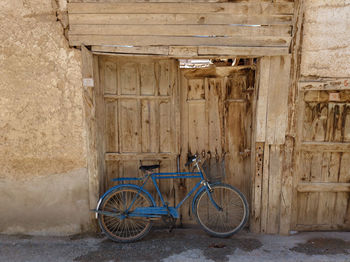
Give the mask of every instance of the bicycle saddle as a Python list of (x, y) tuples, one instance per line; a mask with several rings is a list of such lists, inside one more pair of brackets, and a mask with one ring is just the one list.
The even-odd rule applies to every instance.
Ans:
[(143, 171), (148, 171), (159, 168), (161, 166), (159, 165), (141, 165), (139, 169)]

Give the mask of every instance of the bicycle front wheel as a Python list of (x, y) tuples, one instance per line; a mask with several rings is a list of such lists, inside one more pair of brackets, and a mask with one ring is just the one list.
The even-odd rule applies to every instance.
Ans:
[(246, 198), (244, 196), (238, 189), (226, 184), (217, 184), (212, 186), (212, 190), (211, 195), (218, 206), (222, 208), (221, 212), (216, 208), (209, 198), (207, 191), (205, 190), (200, 193), (196, 200), (195, 209), (195, 214), (197, 221), (207, 233), (216, 237), (228, 237), (236, 233), (243, 228), (247, 221), (249, 214), (249, 210)]
[[(118, 242), (132, 242), (140, 239), (146, 235), (151, 228), (152, 224), (150, 220), (144, 217), (126, 217), (122, 220), (117, 216), (112, 216), (100, 214), (98, 216), (99, 225), (102, 231), (112, 240)], [(101, 204), (100, 210), (113, 213), (117, 215), (122, 215), (130, 206), (134, 200), (133, 206), (129, 209), (130, 213), (138, 207), (148, 207), (153, 206), (151, 199), (143, 192), (139, 192), (134, 188), (125, 186), (115, 190), (108, 194), (103, 200)]]

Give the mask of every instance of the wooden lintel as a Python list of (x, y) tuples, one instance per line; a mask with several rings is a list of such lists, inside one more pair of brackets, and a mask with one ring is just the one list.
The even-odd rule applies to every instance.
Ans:
[(288, 47), (266, 47), (244, 46), (175, 46), (124, 46), (102, 45), (92, 45), (92, 52), (103, 52), (112, 53), (146, 55), (156, 55), (172, 57), (179, 57), (183, 58), (194, 57), (204, 57), (219, 56), (247, 56), (251, 57), (272, 56), (286, 55), (289, 52)]
[(297, 191), (300, 192), (350, 192), (350, 183), (325, 183), (318, 182), (320, 183), (313, 182), (315, 183), (301, 183), (297, 185)]

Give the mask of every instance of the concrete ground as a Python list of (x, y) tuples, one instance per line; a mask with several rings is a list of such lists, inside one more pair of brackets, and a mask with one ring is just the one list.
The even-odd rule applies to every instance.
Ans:
[(289, 262), (300, 261), (305, 262), (309, 261), (318, 262), (333, 261), (350, 261), (350, 232), (313, 232), (297, 233), (290, 236), (262, 235), (253, 234), (243, 231), (228, 239), (221, 239), (210, 237), (197, 228), (177, 229), (170, 233), (166, 229), (156, 228), (142, 240), (135, 243), (127, 244), (114, 243), (101, 235), (76, 235), (68, 237), (58, 237), (15, 235), (0, 235), (0, 262), (27, 262), (67, 262), (71, 261), (90, 262), (143, 261), (161, 261), (165, 262), (186, 261), (242, 261), (246, 262), (253, 261), (284, 261)]

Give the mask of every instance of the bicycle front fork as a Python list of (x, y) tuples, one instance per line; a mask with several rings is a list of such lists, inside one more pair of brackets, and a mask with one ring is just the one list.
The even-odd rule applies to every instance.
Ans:
[(205, 187), (210, 200), (214, 206), (218, 211), (223, 211), (222, 207), (219, 206), (215, 201), (212, 196), (212, 194), (214, 191), (211, 187), (209, 183), (206, 181), (204, 181), (203, 184)]

